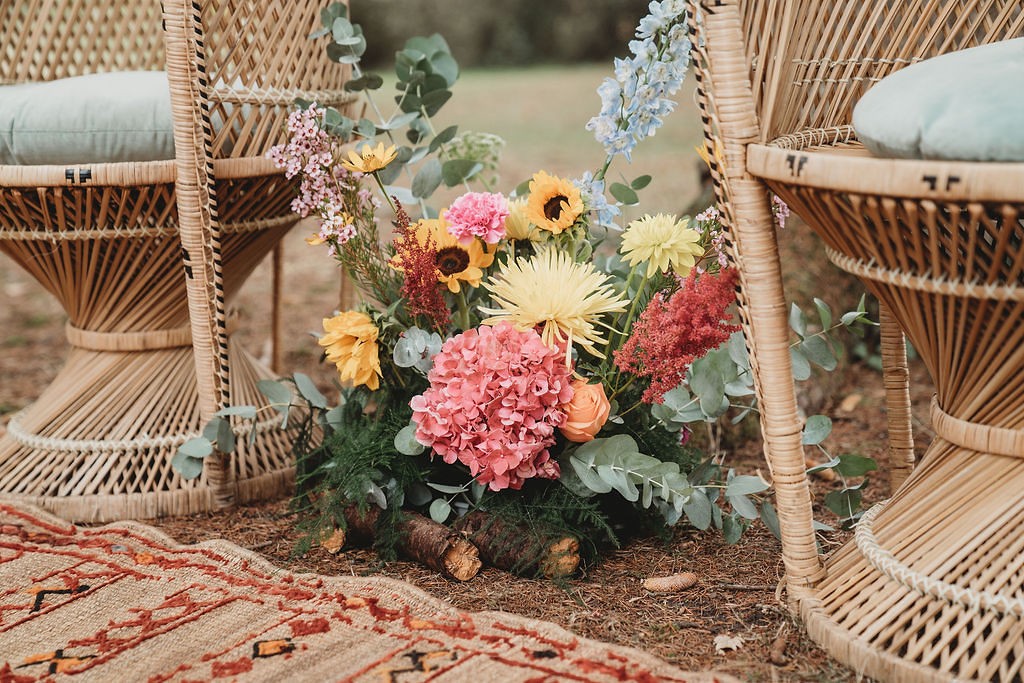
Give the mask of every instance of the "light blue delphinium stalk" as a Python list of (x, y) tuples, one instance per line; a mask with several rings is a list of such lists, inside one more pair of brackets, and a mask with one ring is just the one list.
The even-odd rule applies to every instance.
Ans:
[(663, 0), (650, 2), (648, 15), (641, 19), (636, 32), (636, 39), (628, 44), (633, 57), (625, 59), (617, 58), (614, 63), (615, 78), (605, 78), (597, 90), (602, 102), (601, 112), (587, 123), (586, 127), (604, 147), (607, 155), (603, 168), (593, 178), (601, 182), (614, 157), (622, 155), (630, 162), (632, 152), (638, 142), (654, 134), (667, 115), (673, 111), (675, 103), (671, 98), (680, 88), (689, 65), (690, 42), (687, 35), (685, 5), (683, 0)]

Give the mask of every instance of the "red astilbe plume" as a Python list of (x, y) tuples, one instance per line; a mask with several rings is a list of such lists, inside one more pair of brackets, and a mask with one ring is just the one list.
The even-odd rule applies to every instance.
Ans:
[(641, 397), (645, 403), (661, 403), (665, 394), (683, 382), (690, 364), (727, 340), (740, 327), (729, 323), (731, 316), (726, 310), (735, 300), (736, 271), (727, 268), (716, 275), (705, 273), (698, 277), (695, 269), (691, 272), (679, 290), (666, 300), (662, 293), (655, 294), (632, 328), (631, 335), (621, 349), (614, 352), (615, 363), (620, 370), (650, 379), (650, 385)]
[(404, 276), (401, 288), (401, 294), (406, 300), (407, 309), (412, 316), (423, 316), (430, 320), (437, 330), (444, 330), (450, 322), (450, 312), (445, 303), (436, 265), (436, 246), (428, 233), (422, 240), (408, 214), (396, 198), (392, 198), (396, 205), (396, 234), (393, 244), (395, 251), (394, 264), (403, 271)]

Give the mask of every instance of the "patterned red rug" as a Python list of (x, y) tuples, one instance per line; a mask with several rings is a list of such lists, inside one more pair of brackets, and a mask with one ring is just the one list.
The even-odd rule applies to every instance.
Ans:
[(580, 681), (733, 681), (725, 675), (685, 673), (643, 652), (584, 639), (552, 624), (499, 612), (463, 613), (408, 584), (384, 578), (331, 577), (289, 573), (236, 546), (218, 541), (183, 547), (155, 529), (137, 523), (119, 523), (97, 528), (79, 528), (34, 508), (0, 503), (0, 683), (64, 679), (111, 682), (120, 681), (375, 681), (406, 683), (417, 681), (529, 682)]

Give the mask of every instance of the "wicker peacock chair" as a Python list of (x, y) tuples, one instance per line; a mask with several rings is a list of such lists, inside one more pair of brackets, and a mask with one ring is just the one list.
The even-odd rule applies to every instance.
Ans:
[(237, 424), (240, 446), (231, 458), (208, 457), (201, 478), (186, 482), (170, 466), (179, 444), (198, 435), (205, 420), (225, 405), (264, 404), (255, 383), (270, 374), (231, 340), (226, 305), (251, 272), (297, 221), (289, 206), (295, 190), (263, 155), (283, 139), (288, 109), (299, 96), (337, 107), (352, 99), (343, 89), (347, 70), (329, 61), (307, 37), (318, 25), (325, 0), (164, 0), (99, 1), (95, 0), (0, 0), (0, 85), (47, 81), (86, 74), (125, 71), (165, 71), (170, 90), (175, 158), (167, 160), (0, 167), (0, 248), (56, 296), (67, 312), (71, 350), (64, 368), (33, 404), (12, 418), (0, 443), (0, 495), (39, 504), (67, 518), (90, 521), (186, 514), (283, 493), (294, 475), (289, 439), (264, 412), (255, 424)]
[[(705, 0), (694, 4), (696, 53), (710, 146), (719, 148), (718, 188), (728, 214), (749, 300), (764, 300), (761, 285), (778, 280), (767, 193), (774, 190), (823, 237), (832, 262), (863, 279), (919, 351), (938, 389), (931, 411), (936, 437), (918, 466), (889, 502), (866, 513), (853, 540), (820, 565), (815, 553), (809, 501), (789, 397), (764, 405), (767, 448), (777, 485), (789, 595), (802, 614), (812, 638), (849, 666), (880, 679), (904, 681), (967, 679), (1018, 681), (1024, 679), (1024, 544), (1016, 528), (1024, 519), (1024, 338), (1024, 164), (876, 159), (866, 153), (850, 126), (852, 107), (874, 82), (904, 65), (947, 52), (1024, 34), (1024, 11), (1019, 0)], [(765, 392), (787, 367), (781, 355), (784, 333), (780, 312), (751, 305), (752, 342)], [(898, 335), (889, 335), (890, 352), (899, 348)], [(896, 382), (887, 382), (895, 395), (906, 390)]]

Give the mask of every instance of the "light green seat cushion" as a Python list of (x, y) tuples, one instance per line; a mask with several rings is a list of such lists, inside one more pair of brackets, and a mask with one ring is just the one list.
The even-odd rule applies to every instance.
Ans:
[(861, 142), (875, 155), (884, 157), (1007, 162), (1024, 161), (1024, 37), (946, 54), (911, 65), (884, 78), (865, 94), (854, 109), (853, 125)]
[(0, 87), (0, 165), (74, 164), (164, 160), (174, 158), (173, 130), (168, 85), (165, 72), (146, 72), (100, 73), (45, 82), (20, 84)]

